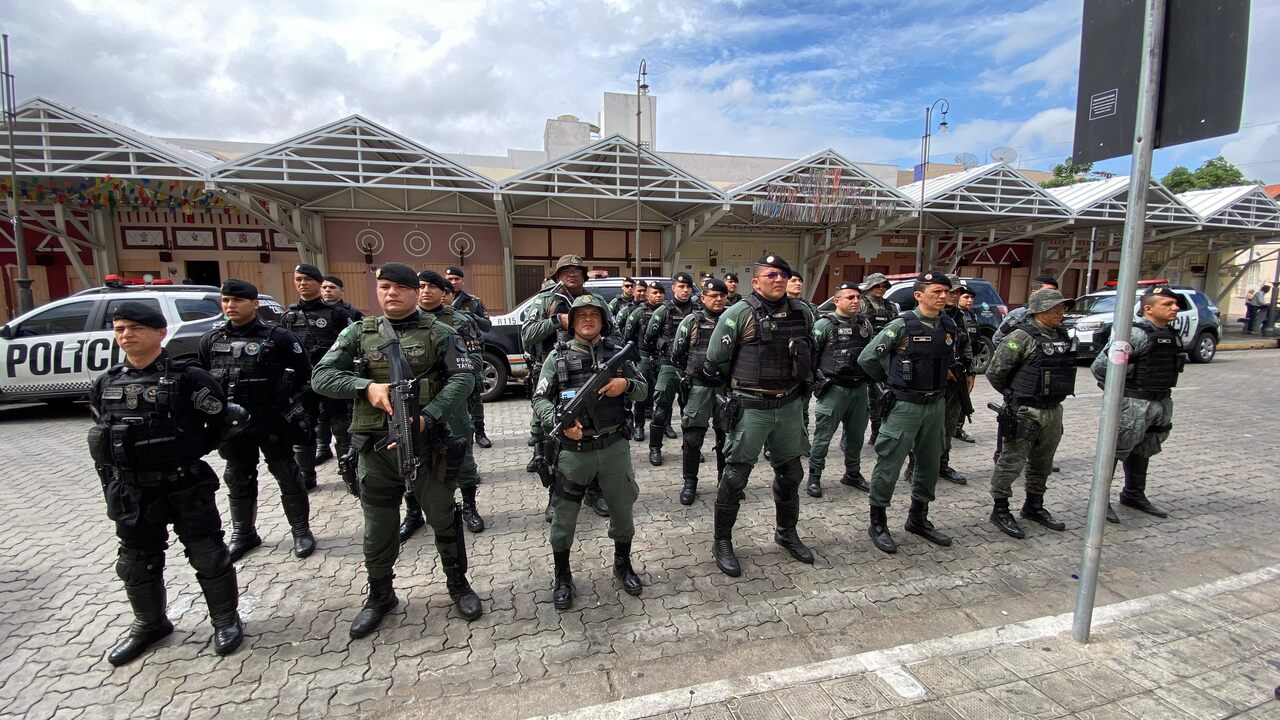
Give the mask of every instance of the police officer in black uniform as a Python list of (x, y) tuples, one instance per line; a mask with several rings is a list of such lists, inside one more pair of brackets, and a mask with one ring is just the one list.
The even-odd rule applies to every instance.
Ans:
[(316, 543), (309, 527), (309, 503), (299, 468), (287, 448), (293, 432), (304, 431), (311, 421), (300, 409), (301, 397), (310, 385), (311, 363), (297, 336), (285, 329), (258, 319), (258, 288), (244, 280), (230, 279), (221, 288), (221, 305), (227, 321), (202, 335), (199, 345), (200, 365), (218, 381), (229, 399), (251, 412), (250, 427), (221, 448), (220, 454), (227, 462), (224, 479), (228, 489), (232, 529), (229, 545), (232, 562), (263, 543), (256, 530), (259, 450), (279, 487), (282, 506), (294, 537), (294, 555), (303, 559), (314, 552)]
[[(347, 312), (354, 323), (363, 319), (363, 313), (344, 299), (344, 282), (338, 275), (324, 275), (321, 284), (321, 297), (327, 305), (339, 307)], [(317, 436), (315, 462), (317, 466), (334, 458), (334, 454), (331, 445), (333, 438), (332, 426), (333, 420), (328, 410), (329, 404), (321, 404), (316, 425)], [(350, 417), (351, 403), (348, 403), (345, 417)]]
[(219, 383), (192, 363), (172, 360), (160, 345), (168, 331), (164, 315), (139, 303), (124, 302), (115, 310), (112, 321), (115, 340), (127, 359), (95, 380), (90, 396), (94, 424), (88, 435), (89, 450), (103, 484), (108, 517), (115, 522), (120, 545), (116, 565), (135, 616), (128, 635), (107, 657), (117, 667), (138, 658), (147, 648), (174, 631), (166, 615), (166, 597), (163, 574), (169, 524), (173, 525), (205, 596), (214, 633), (214, 651), (221, 656), (231, 653), (241, 644), (244, 632), (237, 610), (238, 594), (236, 575), (225, 545), (215, 498), (219, 478), (202, 458), (222, 439), (243, 426), (248, 417), (243, 409), (227, 402)]
[[(289, 308), (281, 323), (299, 338), (313, 365), (319, 361), (333, 344), (339, 333), (355, 320), (344, 307), (324, 303), (320, 288), (324, 277), (318, 268), (307, 263), (295, 266), (294, 281), (300, 300)], [(315, 455), (316, 433), (314, 422), (321, 412), (322, 406), (327, 414), (339, 457), (346, 455), (350, 447), (349, 433), (351, 402), (321, 397), (309, 391), (303, 397), (305, 410), (313, 422), (306, 430), (295, 434), (293, 448), (296, 462), (301, 471), (305, 487), (309, 490), (316, 486)]]
[[(465, 273), (461, 267), (451, 266), (445, 270), (445, 278), (453, 287), (454, 298), (451, 303), (454, 309), (469, 315), (480, 333), (489, 332), (492, 328), (492, 322), (488, 315), (485, 305), (479, 298), (465, 291)], [(468, 401), (476, 445), (484, 449), (492, 448), (492, 443), (485, 431), (485, 417), (482, 397), (484, 389), (483, 373), (477, 368), (475, 388)]]
[[(643, 347), (645, 335), (651, 319), (656, 311), (665, 304), (666, 289), (659, 281), (651, 281), (647, 286), (645, 303), (634, 309), (628, 316), (627, 325), (622, 331), (622, 342), (635, 342), (638, 347)], [(646, 357), (642, 359), (639, 368), (649, 389), (648, 395), (641, 401), (634, 404), (633, 417), (634, 425), (632, 439), (637, 442), (645, 440), (644, 422), (652, 407), (658, 371), (656, 364)]]

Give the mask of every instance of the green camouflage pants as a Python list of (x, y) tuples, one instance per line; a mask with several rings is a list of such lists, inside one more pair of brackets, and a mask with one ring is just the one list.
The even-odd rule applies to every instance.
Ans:
[(577, 452), (561, 449), (558, 456), (559, 483), (554, 501), (554, 515), (549, 533), (550, 543), (554, 551), (572, 549), (579, 512), (587, 485), (596, 479), (609, 509), (609, 537), (617, 541), (630, 542), (634, 535), (633, 507), (639, 492), (635, 481), (628, 440), (624, 435), (610, 446), (595, 451)]
[(801, 415), (804, 406), (797, 396), (777, 409), (744, 409), (741, 418), (733, 430), (727, 433), (724, 446), (725, 463), (740, 463), (754, 465), (766, 443), (770, 451), (770, 464), (776, 468), (809, 452), (809, 443)]
[(844, 426), (842, 445), (845, 458), (845, 473), (851, 476), (860, 472), (860, 453), (868, 420), (868, 391), (866, 386), (848, 387), (832, 385), (816, 403), (815, 424), (809, 466), (811, 475), (820, 475), (825, 468), (825, 461), (831, 441), (838, 427)]
[(1009, 498), (1012, 494), (1012, 485), (1025, 468), (1025, 487), (1027, 495), (1044, 495), (1046, 488), (1046, 481), (1052, 470), (1055, 453), (1063, 434), (1063, 407), (1059, 404), (1047, 409), (1019, 407), (1018, 418), (1034, 421), (1040, 425), (1040, 432), (1034, 441), (1025, 437), (1011, 438), (1007, 435), (1003, 438), (1003, 449), (999, 457), (991, 479), (991, 491), (994, 498)]
[(1120, 425), (1117, 436), (1116, 453), (1117, 459), (1124, 460), (1130, 453), (1149, 458), (1159, 453), (1172, 428), (1173, 402), (1172, 397), (1161, 400), (1148, 400), (1125, 397), (1122, 402)]
[[(678, 391), (680, 376), (679, 370), (673, 365), (669, 363), (662, 363), (657, 372), (656, 384), (652, 393), (653, 401), (653, 427), (664, 428), (670, 425), (673, 403)], [(651, 445), (660, 446), (663, 438), (660, 430), (651, 440)]]
[[(370, 577), (380, 578), (391, 574), (399, 551), (400, 504), (405, 490), (405, 481), (400, 475), (394, 450), (362, 451), (358, 457), (358, 473), (364, 522), (363, 546), (366, 566)], [(455, 540), (455, 507), (454, 496), (458, 479), (446, 473), (441, 459), (439, 472), (431, 473), (421, 467), (412, 490), (423, 508), (425, 519), (435, 532), (437, 547), (443, 560), (456, 562), (461, 553)]]
[(927, 503), (934, 501), (942, 446), (945, 405), (940, 398), (926, 404), (919, 404), (898, 400), (887, 417), (883, 419), (874, 447), (878, 457), (871, 479), (870, 504), (879, 507), (889, 507), (902, 465), (909, 453), (915, 453), (915, 468), (911, 483), (912, 499)]

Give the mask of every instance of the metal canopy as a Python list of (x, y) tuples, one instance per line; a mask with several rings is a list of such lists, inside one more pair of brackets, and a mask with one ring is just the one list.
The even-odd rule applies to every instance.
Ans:
[(211, 169), (209, 179), (220, 185), (229, 185), (309, 210), (366, 210), (370, 211), (494, 216), (492, 196), (496, 186), (492, 181), (388, 129), (355, 114)]
[[(1079, 183), (1064, 187), (1052, 188), (1047, 191), (1070, 209), (1077, 227), (1088, 227), (1099, 225), (1122, 224), (1127, 214), (1129, 176), (1118, 176), (1102, 180)], [(1149, 184), (1147, 196), (1147, 224), (1182, 225), (1199, 226), (1201, 217), (1184, 202), (1157, 181), (1153, 180)]]
[[(914, 204), (908, 197), (871, 175), (830, 148), (796, 161), (784, 167), (728, 191), (729, 213), (720, 221), (720, 225), (734, 225), (754, 229), (816, 229), (857, 224), (914, 212)], [(757, 212), (759, 206), (774, 206), (781, 217)]]
[[(14, 158), (19, 176), (38, 178), (99, 178), (107, 176), (123, 179), (182, 180), (189, 181), (203, 179), (205, 168), (215, 164), (214, 159), (165, 142), (88, 113), (67, 107), (42, 98), (35, 98), (21, 105), (16, 111)], [(0, 165), (9, 165), (8, 148), (5, 144), (0, 150)]]
[(1205, 228), (1219, 228), (1241, 232), (1251, 232), (1255, 234), (1280, 234), (1280, 204), (1266, 193), (1261, 185), (1249, 185), (1181, 193), (1177, 197), (1199, 215)]
[[(992, 163), (964, 171), (929, 179), (924, 184), (924, 212), (953, 227), (1023, 224), (1033, 221), (1070, 220), (1071, 210), (1047, 191), (1004, 163)], [(897, 188), (899, 192), (912, 199), (913, 203), (920, 204), (921, 181)]]
[(726, 197), (720, 190), (620, 135), (614, 135), (544, 164), (504, 179), (498, 186), (506, 201), (513, 221), (595, 222), (610, 221), (621, 224), (635, 221), (636, 199), (640, 198), (642, 223), (668, 225), (686, 215), (712, 205), (723, 205)]

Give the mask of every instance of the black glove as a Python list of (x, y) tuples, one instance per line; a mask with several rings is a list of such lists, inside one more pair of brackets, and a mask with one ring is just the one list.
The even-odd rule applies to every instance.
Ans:
[(221, 448), (233, 437), (247, 428), (251, 418), (250, 413), (243, 407), (233, 402), (228, 401), (221, 417), (224, 425), (216, 440), (216, 447)]

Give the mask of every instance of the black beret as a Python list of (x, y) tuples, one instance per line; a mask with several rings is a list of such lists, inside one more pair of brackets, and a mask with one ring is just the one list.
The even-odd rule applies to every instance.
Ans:
[(791, 266), (781, 256), (773, 254), (769, 254), (758, 258), (754, 265), (772, 267), (784, 271), (789, 275), (794, 274)]
[(228, 279), (222, 286), (220, 291), (221, 295), (251, 300), (257, 300), (259, 295), (258, 289), (252, 284), (246, 281), (235, 279)]
[(693, 285), (694, 281), (692, 277), (689, 273), (682, 272), (676, 274), (673, 279), (673, 283), (683, 283)]
[(311, 278), (319, 282), (323, 281), (323, 275), (319, 269), (316, 266), (308, 264), (300, 264), (295, 267), (294, 273), (301, 274)]
[(635, 284), (640, 287), (647, 287), (647, 285), (646, 281), (642, 280), (638, 280), (634, 282), (636, 283)]
[(656, 289), (665, 294), (666, 288), (660, 282), (656, 281), (650, 281), (647, 287), (650, 289)]
[(945, 274), (937, 271), (923, 271), (916, 279), (916, 283), (931, 284), (938, 284), (950, 288), (952, 284)]
[(445, 275), (452, 275), (460, 277), (465, 277), (465, 274), (462, 268), (455, 266), (448, 266), (445, 271)]
[(861, 287), (858, 283), (850, 281), (845, 281), (836, 286), (836, 291), (847, 290), (853, 290), (857, 291), (861, 294)]
[(736, 273), (726, 273), (724, 276), (724, 280), (727, 281), (740, 282)]
[(431, 270), (423, 270), (417, 274), (418, 280), (437, 287), (442, 290), (452, 290), (452, 286), (443, 276), (436, 272)]
[(324, 275), (322, 281), (323, 282), (329, 282), (340, 287), (344, 287), (344, 283), (340, 277), (335, 275)]
[(628, 276), (621, 280), (625, 283), (634, 283), (635, 282), (632, 277)]
[(962, 282), (958, 288), (958, 292), (962, 295), (967, 294), (976, 297), (976, 293), (972, 288)]
[(1058, 285), (1058, 281), (1056, 277), (1051, 275), (1041, 275), (1035, 277), (1033, 281), (1042, 285), (1052, 285), (1056, 287)]
[(705, 287), (706, 291), (715, 291), (727, 294), (728, 290), (727, 285), (721, 280), (713, 277), (705, 279)]
[(139, 302), (124, 302), (114, 309), (112, 320), (126, 320), (138, 323), (153, 328), (166, 328), (168, 323), (159, 310)]
[(418, 274), (409, 265), (396, 262), (384, 263), (376, 272), (375, 277), (379, 280), (386, 280), (407, 287), (415, 289), (419, 288), (419, 281)]

